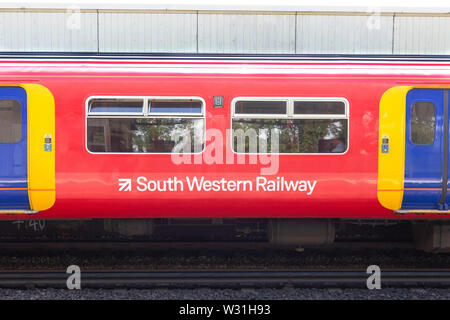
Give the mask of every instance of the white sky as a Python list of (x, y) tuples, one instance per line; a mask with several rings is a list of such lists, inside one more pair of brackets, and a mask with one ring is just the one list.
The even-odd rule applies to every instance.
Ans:
[(153, 9), (157, 8), (162, 9), (179, 9), (196, 7), (201, 10), (209, 8), (214, 9), (224, 9), (228, 8), (237, 10), (247, 8), (248, 10), (255, 9), (262, 9), (277, 8), (280, 10), (289, 10), (304, 9), (305, 11), (318, 10), (323, 10), (327, 8), (333, 8), (344, 11), (350, 8), (357, 9), (357, 11), (374, 11), (370, 9), (376, 8), (382, 11), (396, 11), (443, 12), (450, 12), (450, 0), (341, 0), (337, 1), (325, 0), (126, 0), (97, 0), (93, 1), (85, 0), (19, 0), (13, 1), (9, 0), (0, 0), (0, 8), (64, 8), (75, 5), (88, 9), (103, 8), (113, 9), (114, 8), (122, 9), (126, 8), (137, 9)]

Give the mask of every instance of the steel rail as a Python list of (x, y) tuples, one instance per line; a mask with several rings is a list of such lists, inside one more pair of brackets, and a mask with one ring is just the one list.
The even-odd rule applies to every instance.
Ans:
[[(147, 271), (81, 271), (81, 288), (88, 288), (216, 288), (253, 288), (260, 287), (283, 288), (287, 287), (342, 288), (352, 287), (366, 288), (366, 282), (370, 275), (363, 271), (348, 271), (344, 270), (322, 271), (308, 271)], [(381, 287), (450, 287), (450, 270), (398, 270), (394, 271), (381, 271)], [(12, 271), (10, 272), (0, 272), (0, 288), (67, 288), (66, 282), (70, 275), (62, 271)]]
[[(111, 249), (118, 250), (124, 250), (159, 249), (163, 250), (172, 249), (182, 250), (197, 249), (218, 249), (226, 251), (233, 250), (237, 248), (242, 249), (287, 249), (292, 250), (296, 248), (295, 246), (279, 246), (264, 242), (239, 241), (219, 242), (210, 241), (206, 242), (165, 242), (129, 241), (34, 241), (29, 240), (25, 241), (0, 241), (0, 250), (4, 252), (22, 250), (59, 250), (80, 249), (90, 251)], [(414, 244), (409, 242), (337, 242), (332, 244), (321, 246), (322, 250), (342, 249), (414, 249)]]

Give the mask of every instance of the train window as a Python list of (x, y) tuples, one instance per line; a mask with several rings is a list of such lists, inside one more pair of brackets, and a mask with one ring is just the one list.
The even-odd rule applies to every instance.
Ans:
[(19, 142), (22, 138), (22, 111), (21, 104), (18, 100), (10, 99), (4, 99), (0, 101), (0, 143), (15, 143)]
[(237, 101), (235, 104), (235, 114), (286, 114), (287, 106), (287, 101)]
[(202, 114), (202, 101), (188, 100), (171, 101), (163, 100), (154, 100), (152, 99), (149, 103), (149, 113), (159, 113), (174, 114), (172, 113), (179, 114)]
[(435, 105), (431, 102), (416, 102), (412, 105), (411, 116), (411, 141), (415, 144), (422, 145), (433, 144), (435, 137)]
[(345, 153), (348, 148), (348, 102), (343, 99), (335, 100), (296, 98), (286, 98), (286, 109), (284, 114), (239, 114), (238, 109), (239, 98), (234, 105), (234, 112), (232, 118), (232, 143), (234, 151), (240, 153), (265, 153), (334, 154)]
[[(205, 131), (204, 104), (201, 99), (188, 99), (184, 100), (167, 98), (159, 99), (154, 99), (150, 97), (143, 99), (146, 113), (138, 115), (132, 112), (126, 113), (118, 113), (114, 111), (109, 114), (104, 113), (98, 114), (88, 109), (87, 122), (87, 147), (90, 152), (97, 153), (195, 153), (200, 152), (204, 149)], [(89, 105), (93, 105), (94, 98)], [(120, 98), (116, 100), (120, 102)]]
[(340, 101), (294, 101), (294, 114), (341, 114), (341, 115), (345, 114), (345, 106), (344, 102)]
[(103, 113), (107, 114), (114, 113), (120, 113), (120, 114), (124, 113), (143, 114), (143, 105), (144, 99), (96, 99), (91, 101), (89, 107), (89, 113)]

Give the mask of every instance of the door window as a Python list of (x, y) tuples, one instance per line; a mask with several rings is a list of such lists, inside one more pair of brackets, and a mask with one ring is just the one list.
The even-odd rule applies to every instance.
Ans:
[(21, 105), (19, 101), (14, 99), (4, 99), (0, 101), (0, 143), (16, 143), (20, 141), (22, 137), (22, 124), (21, 117), (22, 119)]
[(411, 141), (415, 144), (422, 145), (426, 145), (433, 144), (435, 137), (435, 105), (431, 102), (416, 102), (412, 105), (411, 116)]

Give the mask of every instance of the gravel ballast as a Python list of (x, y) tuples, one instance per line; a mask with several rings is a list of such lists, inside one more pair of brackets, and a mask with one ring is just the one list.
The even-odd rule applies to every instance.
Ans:
[(252, 289), (230, 290), (226, 289), (222, 290), (203, 289), (187, 290), (167, 290), (163, 289), (151, 290), (140, 290), (134, 289), (126, 290), (122, 289), (108, 290), (100, 290), (87, 289), (77, 290), (55, 289), (38, 289), (22, 290), (0, 289), (0, 300), (181, 300), (293, 300), (416, 300), (450, 300), (450, 289), (422, 289), (418, 288), (410, 289), (392, 289), (388, 288), (379, 290), (355, 289), (302, 289), (288, 288), (286, 289)]

